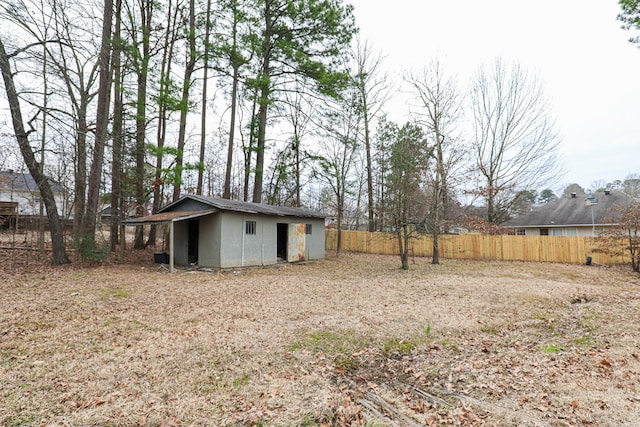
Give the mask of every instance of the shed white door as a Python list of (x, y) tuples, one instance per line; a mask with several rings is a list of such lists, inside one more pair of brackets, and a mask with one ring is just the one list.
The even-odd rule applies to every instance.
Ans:
[(287, 254), (287, 262), (295, 262), (304, 260), (306, 252), (305, 244), (306, 232), (306, 224), (288, 224), (288, 231)]

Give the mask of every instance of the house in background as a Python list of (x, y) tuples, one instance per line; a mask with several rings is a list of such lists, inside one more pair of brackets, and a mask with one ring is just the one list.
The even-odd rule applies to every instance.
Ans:
[(144, 217), (127, 219), (124, 223), (128, 225), (169, 224), (169, 265), (185, 265), (196, 264), (201, 267), (218, 268), (275, 265), (280, 261), (295, 262), (306, 260), (323, 259), (325, 252), (325, 235), (324, 228), (326, 215), (304, 209), (283, 207), (192, 195), (187, 195), (164, 207), (156, 214)]
[[(20, 217), (31, 217), (40, 215), (40, 193), (36, 183), (32, 176), (28, 173), (19, 173), (11, 170), (0, 171), (0, 202), (17, 202), (18, 213)], [(49, 180), (54, 196), (58, 212), (62, 217), (64, 213), (64, 189), (59, 183)]]
[(559, 198), (547, 204), (535, 208), (529, 213), (506, 222), (503, 226), (512, 230), (514, 234), (532, 236), (548, 235), (553, 236), (597, 236), (601, 230), (612, 225), (609, 220), (616, 215), (613, 209), (617, 206), (622, 206), (628, 202), (628, 196), (621, 192), (607, 191), (588, 194), (579, 194), (573, 193), (568, 197)]

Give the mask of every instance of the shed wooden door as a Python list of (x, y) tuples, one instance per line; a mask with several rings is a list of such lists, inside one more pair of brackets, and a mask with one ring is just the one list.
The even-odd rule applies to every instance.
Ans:
[(296, 262), (305, 260), (306, 249), (305, 245), (306, 231), (306, 224), (289, 224), (288, 229), (287, 256), (287, 262)]

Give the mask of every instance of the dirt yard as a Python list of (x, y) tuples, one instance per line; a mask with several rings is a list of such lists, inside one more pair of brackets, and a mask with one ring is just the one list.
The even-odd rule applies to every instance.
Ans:
[(0, 250), (0, 426), (469, 426), (640, 426), (640, 278), (627, 267), (448, 261), (435, 266), (427, 259), (416, 259), (409, 271), (401, 271), (396, 257), (347, 254), (313, 263), (231, 271), (182, 271), (172, 274), (152, 262), (150, 252), (124, 265), (109, 262), (101, 266), (71, 265), (53, 269), (36, 251)]

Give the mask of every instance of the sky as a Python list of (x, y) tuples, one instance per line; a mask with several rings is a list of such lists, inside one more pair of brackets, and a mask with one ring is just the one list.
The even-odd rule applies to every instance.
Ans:
[[(559, 154), (566, 173), (559, 178), (553, 190), (560, 191), (568, 184), (576, 182), (587, 190), (597, 183), (623, 179), (631, 173), (640, 174), (640, 49), (627, 41), (634, 33), (622, 29), (616, 17), (620, 10), (617, 0), (539, 0), (534, 2), (517, 0), (346, 0), (352, 5), (362, 41), (370, 41), (374, 50), (385, 57), (385, 67), (389, 76), (400, 80), (407, 71), (423, 69), (432, 59), (437, 59), (450, 74), (457, 76), (461, 84), (466, 84), (479, 65), (488, 65), (498, 57), (509, 62), (516, 61), (542, 79), (546, 94), (550, 99), (561, 141)], [(386, 110), (395, 120), (409, 112), (404, 104), (390, 103)]]

